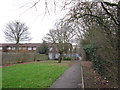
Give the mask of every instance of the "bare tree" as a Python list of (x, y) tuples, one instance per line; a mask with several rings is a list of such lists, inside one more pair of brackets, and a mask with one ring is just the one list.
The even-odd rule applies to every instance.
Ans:
[(45, 35), (47, 36), (42, 39), (44, 39), (49, 43), (56, 43), (57, 39), (57, 34), (55, 29), (52, 29), (48, 31), (50, 32)]
[(31, 37), (29, 35), (30, 33), (28, 31), (28, 27), (24, 24), (26, 23), (22, 23), (18, 21), (11, 21), (13, 22), (9, 22), (6, 26), (6, 27), (4, 31), (5, 37), (7, 41), (15, 42), (16, 46), (16, 51), (18, 51), (19, 43), (21, 41), (27, 41), (31, 40)]
[(54, 43), (52, 44), (57, 44), (57, 48), (59, 55), (60, 53), (59, 61), (58, 61), (60, 64), (63, 57), (63, 54), (69, 52), (67, 51), (71, 52), (72, 47), (70, 43), (75, 34), (72, 28), (68, 25), (64, 23), (63, 25), (63, 22), (58, 22), (57, 24), (56, 22), (56, 26), (55, 24), (56, 28), (49, 31), (49, 32), (44, 39), (45, 39), (49, 42)]

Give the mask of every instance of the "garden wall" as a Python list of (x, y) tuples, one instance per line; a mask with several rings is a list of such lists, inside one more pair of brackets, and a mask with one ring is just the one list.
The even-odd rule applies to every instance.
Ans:
[[(17, 63), (28, 62), (40, 60), (47, 60), (48, 58), (48, 56), (44, 54), (40, 54), (28, 53), (2, 53), (2, 65), (9, 64)], [(0, 64), (1, 64), (1, 63), (0, 62)]]

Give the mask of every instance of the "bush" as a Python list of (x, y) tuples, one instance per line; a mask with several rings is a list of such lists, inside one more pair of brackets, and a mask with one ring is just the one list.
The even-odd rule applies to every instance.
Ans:
[(98, 50), (96, 53), (95, 51), (94, 58), (92, 60), (93, 64), (93, 68), (100, 74), (105, 77), (109, 80), (113, 82), (116, 82), (117, 80), (117, 72), (115, 62), (115, 60), (112, 60), (104, 58), (100, 55), (99, 54)]
[(23, 61), (19, 61), (16, 63), (23, 63)]
[(94, 46), (89, 44), (90, 45), (85, 45), (83, 48), (86, 54), (86, 59), (90, 61), (92, 61), (94, 59), (95, 53), (97, 49), (98, 48)]
[(48, 53), (49, 49), (47, 44), (46, 41), (42, 41), (44, 42), (38, 46), (36, 50), (36, 52), (40, 54), (44, 54), (48, 55)]
[(73, 60), (69, 57), (64, 57), (63, 60)]

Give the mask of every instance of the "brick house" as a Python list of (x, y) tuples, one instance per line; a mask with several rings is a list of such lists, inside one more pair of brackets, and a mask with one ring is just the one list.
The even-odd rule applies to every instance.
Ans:
[[(36, 50), (36, 49), (40, 43), (20, 43), (19, 46), (19, 51), (22, 52), (35, 52)], [(0, 43), (0, 51), (5, 52), (14, 52), (15, 50), (16, 45), (12, 43)]]
[[(39, 43), (20, 43), (19, 46), (19, 52), (23, 52), (30, 53), (36, 52), (37, 47), (41, 44)], [(58, 59), (60, 55), (58, 52), (57, 48), (57, 44), (48, 44), (49, 51), (48, 54), (49, 59)], [(5, 52), (14, 52), (15, 50), (16, 45), (12, 43), (0, 43), (0, 51)], [(69, 48), (68, 47), (72, 47), (72, 44), (68, 43), (67, 45), (68, 50), (69, 49), (68, 52), (64, 53), (64, 56), (69, 57), (73, 56), (72, 55), (71, 49)]]

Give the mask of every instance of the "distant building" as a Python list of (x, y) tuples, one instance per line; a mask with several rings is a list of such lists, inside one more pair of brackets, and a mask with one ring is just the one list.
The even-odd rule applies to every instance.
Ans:
[[(20, 43), (19, 46), (19, 52), (23, 52), (30, 53), (36, 52), (37, 47), (42, 43)], [(48, 44), (49, 51), (48, 54), (49, 59), (54, 59), (52, 60), (56, 59), (59, 59), (60, 54), (59, 53), (57, 49), (57, 44)], [(0, 51), (5, 52), (14, 52), (15, 50), (16, 45), (12, 43), (0, 43)], [(68, 43), (67, 45), (68, 51), (66, 52), (65, 50), (64, 55), (66, 57), (70, 57), (74, 59), (78, 58), (80, 56), (76, 53), (74, 53), (71, 51), (72, 47), (73, 49), (72, 44)]]
[[(32, 52), (36, 51), (36, 49), (40, 43), (20, 43), (19, 46), (19, 51), (22, 52)], [(5, 52), (14, 52), (15, 50), (16, 45), (12, 43), (1, 43), (0, 46), (0, 51)]]

